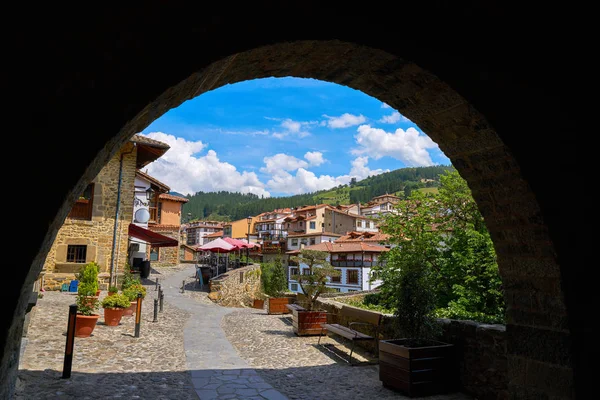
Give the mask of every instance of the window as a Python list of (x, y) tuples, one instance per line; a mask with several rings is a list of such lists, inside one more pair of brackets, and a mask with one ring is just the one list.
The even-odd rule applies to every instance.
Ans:
[(298, 275), (299, 270), (297, 269), (299, 268), (290, 268), (290, 277), (295, 276), (293, 275)]
[(348, 289), (348, 292), (355, 292), (359, 290), (356, 289)]
[(339, 276), (335, 276), (331, 277), (331, 283), (341, 283), (341, 269), (337, 269), (337, 267), (335, 270), (340, 272), (340, 274)]
[(310, 229), (316, 229), (316, 223), (315, 221), (311, 221), (310, 224)]
[(298, 291), (298, 284), (296, 283), (292, 283), (290, 286), (291, 290), (294, 291)]
[(68, 245), (67, 250), (67, 256), (66, 261), (76, 263), (85, 263), (86, 261), (87, 249), (87, 245)]
[(358, 284), (358, 270), (352, 269), (353, 270), (348, 270), (346, 271), (347, 277), (347, 283), (350, 284)]
[(94, 184), (92, 183), (87, 186), (87, 187), (82, 194), (76, 201), (71, 210), (67, 218), (82, 220), (92, 220), (93, 193), (94, 195)]
[(309, 268), (305, 268), (303, 269), (302, 270), (302, 274), (305, 275), (311, 275), (310, 270)]
[(316, 243), (316, 238), (314, 237), (312, 237), (308, 240), (310, 240), (310, 245), (315, 245)]
[(357, 221), (357, 227), (362, 227), (362, 221)]
[(297, 246), (298, 244), (298, 240), (299, 239), (296, 238), (292, 239), (292, 243), (291, 241), (292, 246)]
[(339, 288), (330, 288), (332, 291), (337, 292), (341, 292), (341, 289)]

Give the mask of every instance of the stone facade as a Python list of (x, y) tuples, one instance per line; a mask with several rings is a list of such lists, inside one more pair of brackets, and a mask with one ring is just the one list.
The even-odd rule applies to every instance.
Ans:
[[(168, 267), (174, 267), (178, 265), (180, 257), (179, 252), (179, 246), (173, 246), (169, 247), (162, 247), (158, 248), (158, 260), (151, 261), (151, 266)], [(179, 231), (165, 230), (160, 230), (153, 228), (151, 229), (163, 235), (179, 240)]]
[(260, 271), (260, 265), (253, 264), (249, 266), (233, 270), (221, 275), (215, 279), (211, 279), (209, 282), (210, 291), (209, 298), (220, 305), (228, 307), (252, 307), (253, 301), (260, 292), (260, 273), (254, 273), (250, 271)]
[(92, 216), (91, 221), (67, 218), (59, 230), (44, 263), (44, 290), (60, 290), (62, 284), (67, 283), (76, 278), (76, 274), (85, 263), (66, 262), (68, 245), (86, 245), (86, 262), (95, 261), (100, 265), (101, 269), (99, 276), (100, 288), (104, 290), (108, 289), (113, 245), (115, 218), (121, 154), (123, 154), (122, 175), (119, 220), (117, 231), (117, 239), (114, 246), (115, 254), (114, 265), (117, 273), (122, 272), (127, 256), (128, 229), (129, 223), (132, 219), (133, 207), (134, 186), (137, 152), (132, 143), (127, 143), (107, 164), (96, 177), (93, 181), (94, 185)]
[[(480, 399), (509, 399), (508, 389), (507, 348), (506, 327), (502, 325), (491, 325), (468, 321), (441, 319), (439, 321), (443, 328), (443, 332), (440, 340), (455, 345), (458, 369), (458, 376), (462, 390), (466, 391)], [(328, 312), (328, 322), (340, 323), (346, 325), (350, 322), (347, 318), (339, 316), (340, 310), (346, 304), (335, 301), (335, 298), (319, 298), (317, 302), (320, 308)], [(393, 325), (395, 317), (384, 313), (380, 334), (382, 339), (391, 339), (395, 337)], [(357, 345), (372, 349), (372, 342), (357, 342)], [(347, 297), (358, 297), (356, 296), (343, 296)], [(361, 330), (358, 326), (356, 330)]]

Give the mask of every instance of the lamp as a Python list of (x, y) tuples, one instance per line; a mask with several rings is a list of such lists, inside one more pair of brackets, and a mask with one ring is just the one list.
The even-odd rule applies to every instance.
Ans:
[(151, 200), (153, 197), (154, 192), (150, 186), (145, 192), (146, 192), (146, 198), (147, 200)]
[(247, 217), (248, 229), (248, 237), (247, 235), (248, 246), (246, 249), (246, 256), (247, 256), (246, 260), (246, 264), (248, 264), (249, 254), (249, 247), (250, 241), (249, 237), (250, 233), (250, 226), (252, 221), (252, 217), (250, 216)]

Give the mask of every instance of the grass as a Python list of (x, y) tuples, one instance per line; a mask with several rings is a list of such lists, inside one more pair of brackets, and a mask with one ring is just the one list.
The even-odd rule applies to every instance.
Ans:
[(386, 314), (393, 314), (395, 310), (388, 309), (384, 307), (379, 305), (369, 304), (365, 304), (363, 301), (363, 296), (359, 297), (345, 297), (335, 298), (336, 301), (352, 306), (363, 309), (368, 310), (380, 312)]

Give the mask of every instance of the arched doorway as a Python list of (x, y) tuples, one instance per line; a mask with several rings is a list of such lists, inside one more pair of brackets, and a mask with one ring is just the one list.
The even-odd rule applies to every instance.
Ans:
[[(5, 332), (1, 370), (8, 391), (13, 383), (21, 322), (29, 283), (36, 277), (55, 234), (77, 194), (126, 140), (171, 108), (195, 96), (229, 83), (269, 76), (310, 77), (350, 86), (384, 101), (418, 124), (442, 149), (470, 185), (494, 240), (506, 293), (509, 316), (509, 377), (512, 391), (517, 395), (527, 392), (570, 397), (573, 389), (573, 368), (586, 368), (572, 347), (585, 325), (570, 305), (578, 288), (573, 278), (577, 265), (571, 258), (574, 241), (559, 231), (570, 223), (560, 211), (545, 173), (528, 158), (531, 145), (521, 140), (542, 110), (561, 110), (567, 115), (555, 117), (563, 122), (571, 110), (566, 103), (556, 102), (543, 91), (537, 93), (539, 80), (521, 81), (516, 73), (497, 71), (511, 63), (493, 65), (494, 57), (483, 51), (478, 65), (464, 43), (447, 48), (447, 37), (434, 46), (427, 38), (400, 39), (401, 28), (390, 28), (387, 40), (356, 40), (357, 17), (318, 28), (304, 26), (298, 15), (288, 25), (279, 22), (268, 25), (266, 19), (217, 19), (197, 29), (175, 9), (145, 11), (143, 22), (136, 12), (115, 16), (114, 25), (104, 30), (107, 36), (95, 37), (97, 26), (77, 26), (82, 35), (52, 35), (48, 47), (41, 47), (41, 54), (54, 46), (62, 58), (54, 74), (39, 89), (39, 103), (46, 105), (43, 121), (29, 122), (33, 131), (40, 134), (40, 128), (60, 128), (60, 142), (40, 137), (32, 155), (41, 161), (51, 148), (53, 161), (40, 174), (38, 189), (43, 193), (57, 193), (40, 213), (47, 224), (40, 223), (29, 237), (32, 245), (18, 260), (22, 266), (9, 290), (11, 325)], [(436, 9), (433, 20), (439, 29), (472, 20), (465, 15), (485, 17), (488, 11), (475, 7), (467, 9)], [(174, 17), (168, 33), (151, 23), (161, 21), (157, 15)], [(219, 37), (225, 29), (235, 29), (242, 37), (232, 41)], [(558, 152), (557, 145), (540, 141), (538, 152)], [(511, 107), (504, 106), (508, 88), (518, 92)], [(109, 37), (120, 29), (131, 32), (115, 41)], [(311, 34), (322, 40), (287, 42)], [(554, 87), (556, 98), (561, 99), (565, 89), (561, 84)], [(83, 43), (93, 43), (88, 52), (77, 48)], [(457, 27), (457, 38), (470, 37)], [(533, 65), (525, 62), (522, 71), (529, 72)], [(523, 371), (532, 371), (528, 380), (523, 380)], [(273, 30), (279, 30), (280, 39), (274, 40)], [(256, 28), (257, 20), (266, 24)], [(502, 114), (512, 110), (510, 118)]]

